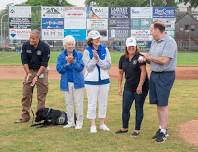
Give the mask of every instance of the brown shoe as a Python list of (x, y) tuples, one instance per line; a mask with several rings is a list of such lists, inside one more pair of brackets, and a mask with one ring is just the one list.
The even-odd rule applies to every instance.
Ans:
[(25, 123), (29, 121), (30, 120), (26, 119), (21, 118), (19, 119), (18, 119), (14, 122), (17, 123)]

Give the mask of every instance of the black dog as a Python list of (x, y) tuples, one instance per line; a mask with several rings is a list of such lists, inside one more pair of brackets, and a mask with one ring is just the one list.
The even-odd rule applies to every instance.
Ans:
[[(36, 126), (40, 126), (37, 128), (46, 127), (52, 125), (66, 125), (68, 124), (68, 120), (67, 115), (64, 111), (56, 110), (49, 108), (43, 108), (39, 109), (36, 113), (36, 117), (35, 120), (36, 124), (33, 124), (32, 127)], [(76, 121), (76, 114), (75, 116), (75, 123)], [(43, 121), (42, 123), (38, 123), (42, 121)]]

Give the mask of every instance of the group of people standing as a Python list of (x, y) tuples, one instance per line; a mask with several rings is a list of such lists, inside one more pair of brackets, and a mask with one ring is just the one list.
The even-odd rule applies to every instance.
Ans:
[[(166, 34), (164, 24), (160, 22), (154, 22), (151, 27), (151, 32), (153, 39), (149, 53), (140, 52), (135, 37), (132, 36), (126, 39), (126, 47), (124, 53), (120, 58), (118, 68), (119, 68), (118, 87), (118, 94), (122, 96), (122, 127), (114, 133), (119, 134), (127, 133), (129, 128), (130, 110), (134, 101), (136, 110), (135, 121), (135, 126), (131, 135), (137, 137), (140, 133), (142, 123), (144, 115), (144, 106), (145, 100), (149, 91), (150, 104), (157, 104), (157, 110), (159, 122), (159, 128), (153, 137), (156, 142), (164, 142), (168, 136), (167, 130), (168, 122), (168, 101), (171, 89), (173, 85), (175, 78), (177, 47), (175, 40)], [(105, 122), (107, 109), (110, 80), (109, 72), (111, 65), (111, 57), (108, 48), (100, 42), (101, 35), (97, 30), (93, 30), (88, 33), (87, 40), (87, 46), (83, 53), (82, 53), (75, 48), (76, 41), (73, 36), (69, 35), (63, 39), (63, 46), (64, 48), (57, 59), (56, 68), (61, 77), (60, 82), (60, 88), (64, 93), (68, 123), (64, 128), (70, 128), (81, 129), (83, 126), (83, 112), (84, 88), (85, 88), (88, 100), (87, 117), (90, 121), (90, 133), (97, 133), (96, 120), (96, 110), (98, 104), (98, 117), (100, 121), (99, 129), (105, 131), (111, 131)], [(32, 86), (37, 85), (38, 109), (45, 106), (45, 98), (47, 94), (48, 87), (47, 80), (47, 68), (50, 55), (49, 47), (40, 40), (40, 34), (38, 30), (33, 30), (30, 35), (30, 40), (23, 45), (21, 57), (23, 66), (26, 74), (23, 87), (22, 110), (21, 118), (16, 122), (28, 122), (30, 118), (29, 111), (31, 106)], [(147, 62), (151, 67), (151, 75), (148, 76), (146, 68)], [(123, 92), (122, 89), (123, 76), (125, 78), (125, 82)], [(75, 125), (74, 118), (74, 113), (76, 113), (77, 120)]]

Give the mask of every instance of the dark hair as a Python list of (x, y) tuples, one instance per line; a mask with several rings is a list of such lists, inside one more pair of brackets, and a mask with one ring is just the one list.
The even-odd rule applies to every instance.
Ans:
[(161, 22), (157, 21), (153, 23), (153, 28), (158, 29), (159, 29), (159, 30), (162, 34), (165, 30), (165, 25)]
[[(128, 57), (128, 52), (127, 47), (125, 47), (125, 51), (123, 52), (125, 52), (125, 56)], [(137, 45), (136, 48), (136, 53), (139, 53), (140, 49)]]
[(91, 46), (92, 44), (92, 38), (89, 38), (86, 43), (87, 43), (88, 46)]

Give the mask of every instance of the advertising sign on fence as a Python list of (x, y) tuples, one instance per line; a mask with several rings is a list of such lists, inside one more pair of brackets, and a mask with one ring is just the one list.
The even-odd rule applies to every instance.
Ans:
[(175, 7), (153, 7), (153, 18), (175, 18), (176, 16), (176, 11)]
[(14, 6), (10, 6), (9, 9), (9, 36), (10, 40), (25, 40), (29, 39), (29, 35), (31, 31), (31, 7), (27, 6), (23, 7), (22, 6), (18, 7)]
[(41, 17), (44, 18), (64, 18), (64, 8), (62, 7), (41, 7)]
[(64, 26), (65, 24), (64, 28), (67, 29), (86, 29), (86, 8), (82, 7), (65, 7), (64, 10), (65, 17), (64, 18), (65, 21), (64, 24), (65, 22)]
[(64, 29), (64, 19), (62, 18), (42, 18), (42, 29)]
[(63, 40), (64, 36), (64, 29), (42, 29), (42, 39), (45, 40)]
[(109, 19), (109, 29), (130, 29), (130, 20), (128, 19)]
[(76, 41), (84, 41), (86, 38), (86, 30), (84, 29), (64, 29), (64, 36), (71, 35), (75, 38)]
[(151, 41), (152, 39), (150, 32), (150, 30), (131, 30), (131, 35), (135, 37), (137, 41)]
[[(174, 36), (176, 16), (176, 12), (174, 7), (52, 7), (41, 7), (41, 20), (42, 40), (61, 40), (67, 35), (73, 35), (77, 41), (85, 41), (87, 33), (91, 30), (98, 30), (102, 36), (102, 40), (123, 41), (128, 37), (132, 35), (136, 37), (138, 42), (141, 42), (141, 45), (146, 44), (152, 40), (150, 33), (150, 27), (153, 21), (159, 20), (166, 25), (166, 30), (169, 35)], [(18, 7), (14, 6), (9, 8), (9, 19), (10, 35), (10, 39), (28, 39), (28, 33), (31, 29), (31, 7)]]
[(130, 35), (130, 30), (126, 30), (120, 29), (121, 30), (117, 29), (118, 30), (113, 29), (111, 30), (109, 30), (109, 38), (110, 40), (119, 41), (125, 41), (127, 37), (128, 38)]
[(152, 7), (131, 7), (131, 18), (152, 18)]
[(130, 17), (130, 8), (128, 7), (110, 7), (109, 10), (109, 18), (116, 18), (114, 19), (118, 18), (122, 18), (129, 19)]
[(108, 19), (109, 15), (109, 11), (108, 7), (87, 7), (87, 18), (92, 19)]
[(45, 40), (62, 40), (64, 37), (64, 8), (62, 7), (41, 7), (41, 17), (42, 17), (41, 21), (42, 27), (41, 25), (42, 31), (42, 39)]
[(95, 30), (99, 29), (97, 30), (102, 29), (100, 30), (104, 29), (108, 29), (108, 20), (106, 19), (87, 19), (87, 29), (97, 29)]

